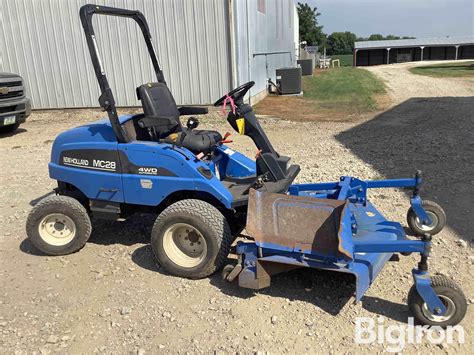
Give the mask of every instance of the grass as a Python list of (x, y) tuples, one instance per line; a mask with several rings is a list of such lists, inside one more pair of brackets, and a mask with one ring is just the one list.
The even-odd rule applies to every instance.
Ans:
[(385, 88), (383, 83), (370, 72), (364, 69), (347, 67), (315, 71), (315, 75), (311, 77), (307, 76), (303, 77), (303, 85), (304, 97), (285, 96), (267, 97), (255, 106), (257, 113), (291, 120), (304, 121), (327, 120), (343, 120), (353, 115), (360, 115), (379, 110), (381, 99), (385, 98)]
[(323, 107), (335, 109), (341, 109), (347, 112), (363, 112), (377, 110), (377, 104), (374, 96), (385, 93), (385, 88), (382, 82), (375, 77), (372, 73), (366, 70), (345, 67), (322, 71), (315, 76), (311, 77), (304, 77), (303, 83), (304, 87), (304, 99), (310, 101), (316, 101)]
[(340, 65), (343, 66), (352, 66), (353, 64), (353, 56), (352, 54), (349, 54), (345, 55), (337, 55), (329, 56), (332, 60), (339, 59), (340, 61)]
[(474, 76), (474, 61), (468, 61), (470, 62), (454, 63), (438, 64), (425, 66), (421, 66), (415, 67), (410, 69), (410, 72), (420, 75), (424, 75), (434, 77), (453, 77)]

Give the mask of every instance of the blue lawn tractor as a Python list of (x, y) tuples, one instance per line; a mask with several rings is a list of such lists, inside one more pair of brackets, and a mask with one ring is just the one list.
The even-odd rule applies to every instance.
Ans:
[[(413, 272), (414, 285), (408, 296), (409, 307), (418, 321), (428, 325), (448, 326), (460, 323), (466, 312), (466, 300), (460, 288), (444, 276), (429, 277), (428, 266), (432, 235), (439, 233), (446, 223), (445, 213), (436, 203), (420, 199), (421, 174), (409, 179), (366, 181), (346, 176), (336, 182), (293, 185), (300, 168), (290, 164), (290, 158), (279, 154), (273, 147), (249, 105), (245, 104), (243, 98), (254, 82), (247, 82), (216, 101), (215, 106), (232, 104), (226, 120), (236, 131), (251, 138), (258, 149), (256, 160), (250, 159), (226, 146), (228, 139), (215, 131), (197, 130), (198, 119), (190, 117), (185, 128), (180, 123), (179, 116), (206, 114), (208, 109), (196, 107), (177, 107), (157, 61), (146, 20), (141, 12), (86, 4), (79, 11), (92, 61), (101, 91), (99, 103), (108, 114), (108, 118), (66, 131), (55, 138), (49, 168), (50, 177), (58, 182), (55, 196), (46, 197), (34, 207), (28, 217), (26, 227), (28, 237), (39, 250), (50, 255), (63, 255), (78, 251), (85, 245), (91, 233), (91, 217), (120, 221), (135, 213), (158, 214), (151, 234), (151, 246), (158, 261), (170, 274), (191, 278), (204, 278), (223, 267), (235, 239), (245, 227), (251, 238), (237, 243), (238, 263), (224, 267), (222, 273), (225, 280), (254, 290), (270, 286), (271, 275), (300, 267), (326, 269), (354, 274), (356, 279), (355, 298), (360, 300), (388, 260), (398, 254), (417, 253), (422, 257)], [(127, 17), (135, 20), (140, 27), (158, 80), (136, 88), (137, 95), (143, 106), (143, 113), (118, 117), (113, 96), (98, 53), (92, 21), (93, 14)], [(409, 239), (399, 223), (386, 220), (367, 199), (367, 190), (371, 188), (401, 188), (413, 188), (407, 223), (419, 239)]]

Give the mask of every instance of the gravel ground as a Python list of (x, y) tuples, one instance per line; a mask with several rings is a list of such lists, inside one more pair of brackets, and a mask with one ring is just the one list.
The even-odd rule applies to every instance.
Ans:
[[(351, 277), (319, 271), (302, 270), (275, 277), (270, 288), (257, 292), (237, 288), (222, 282), (219, 275), (195, 281), (170, 276), (154, 263), (148, 243), (153, 216), (136, 216), (125, 222), (118, 223), (95, 221), (93, 234), (88, 244), (78, 253), (62, 257), (41, 256), (25, 238), (24, 222), (34, 200), (50, 191), (55, 185), (48, 177), (47, 168), (52, 142), (58, 133), (104, 115), (95, 110), (35, 112), (16, 134), (0, 139), (0, 353), (55, 353), (142, 353), (170, 352), (195, 353), (224, 352), (315, 353), (382, 352), (388, 344), (354, 345), (354, 326), (356, 317), (384, 318), (386, 325), (404, 325), (407, 321), (406, 295), (412, 284), (410, 271), (418, 261), (416, 256), (401, 257), (398, 263), (388, 263), (360, 304), (352, 303), (353, 281)], [(424, 169), (429, 180), (424, 193), (441, 203), (448, 211), (448, 227), (435, 238), (431, 269), (447, 275), (462, 285), (470, 304), (474, 303), (474, 284), (470, 278), (474, 270), (474, 258), (470, 244), (474, 222), (472, 218), (473, 188), (473, 98), (436, 98), (429, 83), (425, 94), (420, 88), (424, 80), (439, 80), (410, 75), (403, 66), (371, 68), (382, 76), (398, 101), (390, 110), (364, 121), (296, 123), (268, 118), (261, 120), (277, 150), (292, 157), (302, 168), (297, 182), (335, 180), (341, 175), (353, 175), (363, 178), (398, 177), (413, 173), (415, 168)], [(404, 222), (409, 201), (407, 195), (399, 190), (371, 191), (371, 198), (387, 217)], [(473, 311), (470, 305), (464, 322), (465, 344), (430, 344), (426, 341), (405, 348), (408, 352), (467, 353), (473, 348)], [(231, 130), (220, 115), (211, 114), (202, 121), (202, 126), (223, 131)], [(246, 137), (234, 136), (234, 148), (252, 156), (256, 150)], [(453, 88), (453, 93), (443, 92), (442, 96), (469, 95), (460, 80), (440, 79)], [(405, 101), (405, 88), (417, 82), (410, 100)]]
[[(421, 63), (407, 63), (392, 65), (373, 66), (366, 68), (384, 80), (386, 84), (393, 103), (399, 103), (414, 97), (431, 97), (474, 96), (474, 78), (436, 78), (423, 75), (415, 75), (408, 71), (409, 69), (416, 66), (420, 66), (442, 64), (446, 64), (446, 61), (428, 61)], [(469, 62), (469, 60), (465, 60), (457, 62)]]

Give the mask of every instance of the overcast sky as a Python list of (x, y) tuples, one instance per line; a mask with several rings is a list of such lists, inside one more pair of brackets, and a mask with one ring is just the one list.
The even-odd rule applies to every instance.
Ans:
[(474, 36), (474, 0), (307, 0), (306, 2), (312, 7), (316, 6), (321, 14), (319, 21), (327, 34), (338, 31), (351, 31), (360, 36), (367, 36), (374, 33), (414, 36), (420, 38), (426, 37), (461, 36)]

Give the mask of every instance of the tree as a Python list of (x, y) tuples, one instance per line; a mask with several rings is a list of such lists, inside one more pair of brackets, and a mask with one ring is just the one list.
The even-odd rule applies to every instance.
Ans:
[(327, 42), (328, 48), (328, 53), (332, 55), (347, 54), (352, 54), (354, 47), (354, 42), (356, 41), (357, 37), (355, 34), (348, 31), (344, 32), (335, 32), (328, 36)]
[(298, 3), (298, 7), (297, 7), (299, 19), (299, 32), (301, 41), (306, 41), (308, 45), (317, 45), (321, 47), (326, 46), (326, 35), (323, 31), (323, 26), (319, 26), (317, 17), (321, 15), (318, 11), (316, 7), (312, 8), (308, 5), (303, 3)]
[(371, 34), (368, 39), (369, 41), (384, 40), (384, 36), (380, 34)]

